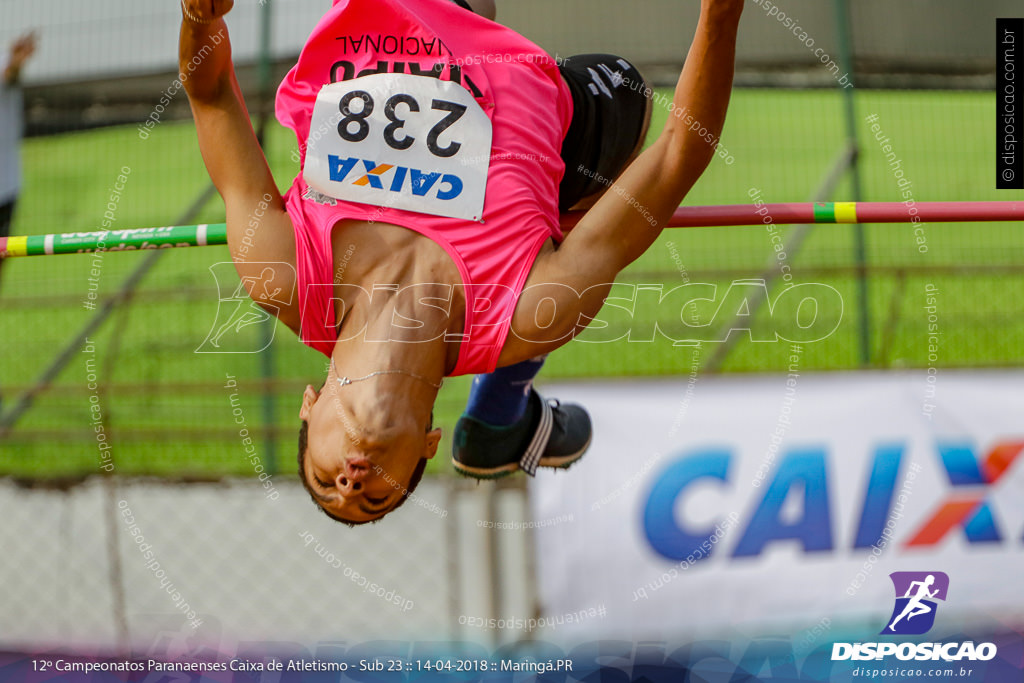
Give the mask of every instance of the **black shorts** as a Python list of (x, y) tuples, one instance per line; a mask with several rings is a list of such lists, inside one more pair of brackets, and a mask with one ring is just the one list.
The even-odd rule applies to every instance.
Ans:
[(560, 187), (559, 208), (565, 212), (582, 199), (606, 188), (624, 170), (626, 163), (640, 142), (646, 123), (648, 101), (644, 93), (648, 86), (636, 68), (624, 59), (607, 54), (586, 54), (566, 58), (559, 68), (572, 94), (574, 109), (571, 125), (563, 141), (561, 154), (567, 168)]
[[(584, 198), (607, 188), (616, 179), (639, 144), (647, 122), (648, 101), (644, 93), (648, 85), (634, 66), (622, 58), (607, 54), (584, 54), (567, 58), (559, 65), (559, 69), (571, 92), (574, 108), (570, 127), (563, 141), (561, 155), (566, 168), (559, 190), (559, 210), (565, 212)], [(473, 11), (465, 0), (451, 0), (465, 9)]]
[(0, 205), (0, 237), (9, 237), (15, 204), (13, 200), (4, 204)]

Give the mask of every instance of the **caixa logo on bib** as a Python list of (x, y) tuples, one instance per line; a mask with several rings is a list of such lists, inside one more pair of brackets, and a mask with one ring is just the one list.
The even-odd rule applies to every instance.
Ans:
[[(938, 601), (946, 601), (950, 581), (946, 573), (935, 571), (922, 572), (895, 572), (890, 575), (895, 591), (895, 602), (892, 613), (880, 635), (922, 635), (933, 628), (938, 609)], [(943, 642), (898, 643), (892, 642), (834, 643), (831, 657), (832, 661), (847, 660), (881, 660), (891, 656), (903, 661), (989, 661), (997, 655), (997, 647), (992, 643), (976, 644), (972, 641), (958, 642)]]
[[(343, 159), (333, 155), (328, 155), (329, 178), (333, 182), (344, 182), (354, 176), (353, 185), (399, 193), (406, 191), (417, 197), (423, 197), (434, 191), (431, 195), (443, 201), (449, 201), (458, 197), (463, 191), (463, 182), (457, 175), (434, 172), (425, 172), (418, 169), (379, 163), (373, 161), (351, 157)], [(352, 175), (353, 168), (358, 168), (358, 172)], [(358, 167), (360, 161), (363, 167)]]

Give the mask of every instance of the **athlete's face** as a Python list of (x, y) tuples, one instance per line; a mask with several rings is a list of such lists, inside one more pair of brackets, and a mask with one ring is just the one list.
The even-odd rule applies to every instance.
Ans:
[(413, 475), (422, 462), (435, 454), (441, 434), (440, 428), (424, 432), (414, 421), (398, 416), (384, 420), (375, 420), (373, 425), (360, 424), (354, 415), (337, 400), (337, 392), (343, 390), (336, 386), (329, 386), (319, 393), (307, 386), (299, 416), (308, 422), (307, 449), (303, 464), (303, 474), (317, 503), (333, 516), (352, 523), (363, 523), (382, 517), (396, 507), (408, 493)]

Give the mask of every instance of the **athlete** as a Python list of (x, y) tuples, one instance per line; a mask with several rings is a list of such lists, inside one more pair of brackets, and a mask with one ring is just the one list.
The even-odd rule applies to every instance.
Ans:
[[(485, 479), (539, 467), (565, 467), (580, 458), (590, 442), (591, 424), (583, 408), (543, 400), (531, 386), (546, 354), (568, 342), (596, 316), (617, 274), (649, 247), (714, 155), (731, 93), (737, 27), (744, 0), (702, 0), (700, 18), (664, 131), (640, 154), (650, 110), (650, 90), (630, 62), (607, 54), (570, 57), (562, 65), (518, 34), (494, 22), (494, 3), (466, 0), (337, 0), (313, 31), (277, 94), (277, 117), (297, 134), (303, 170), (283, 197), (279, 192), (252, 129), (232, 65), (225, 16), (233, 0), (183, 0), (180, 59), (205, 164), (226, 205), (229, 248), (248, 295), (329, 359), (322, 389), (305, 388), (298, 455), (301, 478), (315, 501), (330, 517), (351, 525), (376, 521), (409, 497), (442, 435), (432, 424), (432, 408), (444, 376), (478, 374), (453, 439), (456, 470)], [(559, 230), (560, 211), (587, 210), (570, 233)]]

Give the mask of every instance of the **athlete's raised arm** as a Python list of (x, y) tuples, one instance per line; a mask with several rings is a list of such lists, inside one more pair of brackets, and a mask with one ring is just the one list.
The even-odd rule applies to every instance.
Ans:
[(732, 88), (737, 28), (745, 0), (702, 0), (700, 19), (674, 94), (672, 109), (662, 133), (617, 180), (615, 186), (586, 215), (566, 241), (573, 249), (582, 248), (593, 254), (594, 266), (610, 273), (617, 273), (641, 255), (651, 244), (713, 158), (725, 121)]
[[(233, 7), (233, 0), (182, 0), (183, 17), (179, 45), (179, 70), (194, 116), (200, 150), (210, 176), (225, 204), (229, 247), (238, 273), (252, 298), (294, 330), (298, 329), (299, 321), (294, 295), (294, 272), (289, 264), (269, 268), (268, 263), (295, 264), (295, 250), (292, 224), (253, 129), (234, 71), (227, 27), (223, 17)], [(266, 292), (280, 292), (269, 299)]]
[[(700, 20), (676, 89), (667, 124), (657, 140), (627, 168), (601, 199), (587, 212), (558, 249), (541, 255), (529, 277), (528, 288), (519, 302), (513, 328), (522, 331), (525, 338), (552, 340), (544, 343), (506, 345), (502, 365), (555, 349), (584, 328), (579, 322), (595, 316), (618, 273), (637, 258), (653, 243), (675, 210), (713, 158), (725, 120), (732, 87), (737, 29), (744, 0), (702, 0)], [(552, 324), (539, 329), (534, 313), (545, 297), (555, 299), (559, 318)], [(547, 283), (560, 283), (557, 287), (532, 287)]]

